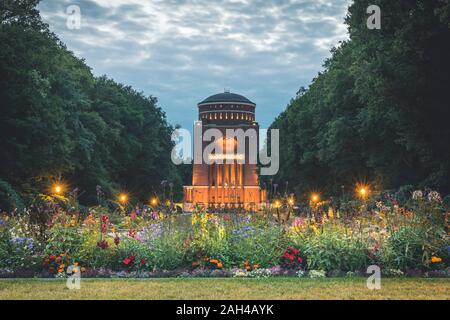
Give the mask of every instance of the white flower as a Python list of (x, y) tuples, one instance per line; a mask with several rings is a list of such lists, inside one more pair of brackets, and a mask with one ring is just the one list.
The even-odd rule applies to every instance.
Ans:
[(423, 192), (420, 190), (415, 190), (412, 195), (412, 197), (414, 200), (418, 200), (423, 198)]
[(325, 278), (326, 276), (326, 272), (322, 270), (310, 270), (308, 273), (309, 278)]
[(439, 192), (435, 191), (431, 191), (428, 195), (428, 201), (433, 202), (440, 202), (442, 201)]

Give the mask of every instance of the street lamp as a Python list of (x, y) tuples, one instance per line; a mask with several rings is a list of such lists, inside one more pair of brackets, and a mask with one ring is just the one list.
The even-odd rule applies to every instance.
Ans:
[(356, 191), (358, 195), (361, 199), (365, 199), (369, 196), (370, 190), (368, 186), (360, 184), (361, 185), (357, 185), (356, 190)]
[(56, 184), (53, 189), (54, 189), (54, 193), (59, 195), (60, 194), (62, 193), (62, 189), (63, 189), (61, 185), (57, 184)]
[(293, 206), (295, 202), (294, 198), (292, 197), (288, 199), (288, 201), (289, 205)]
[(128, 199), (128, 195), (123, 193), (119, 195), (119, 202), (123, 204), (127, 203)]

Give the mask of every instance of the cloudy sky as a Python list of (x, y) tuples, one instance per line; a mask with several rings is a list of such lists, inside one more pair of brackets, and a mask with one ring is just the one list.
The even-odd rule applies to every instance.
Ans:
[[(85, 58), (95, 75), (105, 74), (146, 94), (156, 96), (161, 107), (166, 111), (169, 122), (190, 129), (196, 117), (196, 104), (208, 96), (220, 92), (227, 88), (234, 92), (244, 95), (257, 104), (257, 119), (262, 127), (267, 127), (278, 114), (283, 111), (300, 86), (307, 86), (321, 69), (324, 59), (330, 55), (329, 50), (347, 37), (347, 29), (343, 22), (349, 0), (183, 0), (43, 0), (39, 6), (43, 17), (50, 27), (77, 56)], [(67, 8), (71, 5), (77, 5), (81, 11), (81, 29), (71, 29), (67, 27)]]

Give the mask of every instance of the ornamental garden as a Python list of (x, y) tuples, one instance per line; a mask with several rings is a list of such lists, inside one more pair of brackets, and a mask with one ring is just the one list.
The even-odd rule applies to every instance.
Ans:
[(208, 210), (197, 207), (191, 215), (175, 210), (172, 202), (154, 198), (148, 206), (129, 203), (127, 195), (121, 195), (115, 200), (99, 198), (99, 204), (88, 208), (79, 206), (73, 193), (65, 194), (55, 186), (55, 194), (42, 196), (26, 209), (0, 214), (0, 278), (25, 277), (64, 278), (78, 271), (84, 277), (116, 277), (135, 278), (168, 277), (270, 277), (285, 276), (314, 278), (364, 275), (370, 265), (379, 265), (383, 276), (445, 277), (449, 275), (450, 244), (448, 232), (449, 207), (446, 199), (441, 199), (439, 192), (428, 190), (412, 190), (405, 188), (395, 192), (370, 192), (363, 187), (353, 199), (322, 199), (319, 194), (311, 195), (309, 202), (298, 203), (292, 196), (277, 197), (262, 210), (253, 213), (229, 209)]

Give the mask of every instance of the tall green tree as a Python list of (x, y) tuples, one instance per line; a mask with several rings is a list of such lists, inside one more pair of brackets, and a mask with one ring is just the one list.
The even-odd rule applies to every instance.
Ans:
[[(274, 121), (271, 127), (280, 129), (281, 167), (275, 180), (288, 181), (295, 186), (295, 191), (303, 195), (314, 189), (333, 194), (340, 192), (342, 187), (351, 192), (356, 181), (370, 181), (376, 188), (394, 188), (407, 184), (437, 188), (445, 192), (450, 192), (450, 127), (448, 123), (448, 91), (450, 80), (450, 60), (447, 53), (446, 44), (450, 38), (449, 11), (450, 6), (448, 0), (424, 1), (371, 1), (357, 0), (350, 6), (346, 20), (351, 38), (332, 50), (332, 56), (324, 64), (324, 69), (313, 81), (309, 88), (300, 90), (284, 112)], [(381, 8), (381, 30), (367, 28), (367, 7), (374, 3)]]

